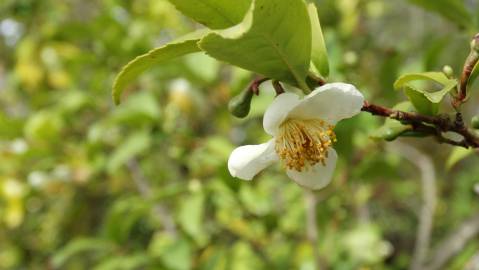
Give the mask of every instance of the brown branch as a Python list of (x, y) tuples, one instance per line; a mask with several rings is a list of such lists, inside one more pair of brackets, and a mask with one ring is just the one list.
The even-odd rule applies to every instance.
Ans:
[[(361, 110), (372, 114), (373, 115), (385, 117), (397, 120), (405, 124), (410, 124), (413, 130), (429, 136), (433, 136), (437, 138), (438, 142), (466, 148), (479, 148), (479, 137), (464, 124), (461, 113), (457, 113), (455, 119), (451, 120), (449, 116), (445, 115), (432, 116), (411, 112), (400, 111), (377, 105), (365, 101)], [(458, 141), (454, 141), (443, 136), (443, 132), (453, 132), (462, 136), (464, 140)]]

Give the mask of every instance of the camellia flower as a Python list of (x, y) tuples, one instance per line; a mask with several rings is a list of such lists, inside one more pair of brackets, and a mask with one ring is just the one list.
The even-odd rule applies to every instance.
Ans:
[(337, 139), (333, 130), (335, 124), (342, 119), (349, 118), (359, 113), (363, 105), (364, 97), (353, 85), (342, 83), (330, 83), (317, 88), (302, 99), (298, 95), (291, 93), (283, 93), (276, 97), (265, 113), (263, 120), (264, 130), (274, 137), (267, 142), (259, 145), (247, 145), (236, 148), (231, 154), (228, 161), (228, 168), (232, 176), (246, 180), (250, 180), (262, 170), (275, 162), (280, 161), (284, 166), (289, 177), (301, 186), (313, 189), (319, 189), (325, 187), (331, 180), (337, 159), (337, 152), (331, 147)]

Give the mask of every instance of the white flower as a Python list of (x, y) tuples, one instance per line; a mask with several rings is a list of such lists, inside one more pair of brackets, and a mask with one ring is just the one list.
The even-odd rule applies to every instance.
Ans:
[(281, 162), (286, 168), (287, 175), (299, 185), (312, 189), (319, 189), (325, 187), (331, 180), (337, 159), (336, 151), (331, 146), (336, 139), (333, 129), (335, 124), (342, 119), (349, 118), (359, 113), (363, 105), (364, 97), (353, 85), (342, 83), (332, 83), (316, 88), (313, 92), (301, 99), (298, 95), (291, 93), (284, 93), (276, 97), (265, 113), (263, 120), (264, 130), (274, 137), (267, 142), (259, 145), (247, 145), (236, 148), (231, 154), (228, 161), (228, 168), (232, 176), (246, 180), (250, 180), (262, 170), (277, 161)]

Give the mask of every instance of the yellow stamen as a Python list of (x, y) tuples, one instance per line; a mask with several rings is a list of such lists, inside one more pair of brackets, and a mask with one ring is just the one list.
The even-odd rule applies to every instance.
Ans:
[(279, 127), (279, 131), (276, 137), (275, 151), (288, 169), (293, 169), (300, 172), (304, 169), (314, 165), (320, 162), (325, 167), (325, 161), (328, 156), (328, 148), (336, 141), (336, 137), (333, 131), (334, 125), (328, 125), (325, 121), (318, 119), (310, 119), (306, 120), (294, 119), (288, 119)]

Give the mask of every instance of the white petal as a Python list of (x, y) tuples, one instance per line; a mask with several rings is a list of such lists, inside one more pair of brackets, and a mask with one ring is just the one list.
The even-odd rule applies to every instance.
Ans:
[(304, 171), (300, 172), (293, 170), (287, 170), (287, 175), (298, 184), (304, 187), (315, 190), (320, 189), (328, 185), (331, 181), (336, 164), (337, 158), (337, 154), (334, 149), (330, 148), (329, 151), (329, 155), (325, 162), (326, 164), (324, 167), (322, 163), (318, 163), (314, 166)]
[(237, 177), (244, 180), (250, 180), (257, 174), (262, 170), (270, 165), (279, 159), (274, 149), (274, 139), (272, 139), (266, 143), (258, 145), (248, 145), (239, 147), (234, 150), (231, 154), (228, 161), (228, 168), (230, 173), (233, 177)]
[(287, 118), (291, 110), (292, 110), (301, 102), (298, 95), (291, 93), (283, 93), (276, 97), (270, 105), (266, 111), (263, 118), (263, 127), (267, 133), (274, 136), (277, 132), (278, 128), (283, 121)]
[(330, 83), (317, 88), (303, 99), (303, 100), (290, 114), (291, 117), (303, 119), (320, 118), (334, 125), (338, 121), (347, 118), (349, 118), (359, 113), (363, 105), (364, 99), (363, 95), (352, 84), (338, 83)]

